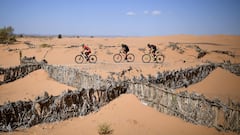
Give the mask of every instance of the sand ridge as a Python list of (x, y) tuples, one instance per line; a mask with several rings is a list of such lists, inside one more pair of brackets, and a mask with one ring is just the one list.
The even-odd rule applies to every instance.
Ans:
[(196, 84), (191, 85), (187, 88), (181, 88), (176, 90), (177, 92), (186, 90), (189, 91), (193, 92), (200, 93), (212, 99), (214, 98), (218, 98), (225, 102), (227, 102), (229, 98), (230, 99), (236, 102), (240, 102), (240, 76), (236, 76), (235, 74), (231, 73), (228, 71), (221, 68), (218, 68), (211, 72), (205, 79), (200, 82)]
[[(130, 77), (134, 75), (156, 75), (156, 73), (168, 70), (178, 70), (182, 68), (191, 68), (205, 63), (206, 61), (215, 62), (231, 61), (233, 63), (240, 63), (240, 36), (216, 35), (197, 36), (189, 35), (174, 35), (172, 36), (138, 37), (96, 37), (92, 38), (86, 37), (75, 38), (71, 37), (63, 37), (62, 39), (52, 38), (38, 38), (26, 37), (17, 39), (19, 42), (13, 45), (0, 45), (0, 66), (5, 67), (16, 66), (20, 64), (19, 59), (19, 51), (22, 51), (23, 56), (35, 56), (37, 60), (41, 60), (45, 58), (49, 64), (71, 66), (87, 72), (90, 74), (98, 74), (105, 78), (112, 72), (118, 73), (131, 67), (133, 70), (125, 75)], [(193, 125), (185, 122), (180, 119), (162, 114), (149, 107), (142, 105), (134, 95), (123, 95), (117, 99), (102, 108), (99, 112), (91, 114), (85, 117), (74, 118), (64, 121), (46, 124), (37, 125), (31, 128), (10, 133), (8, 134), (97, 134), (97, 128), (100, 123), (105, 122), (110, 123), (114, 130), (114, 134), (229, 134), (216, 131), (214, 128)], [(48, 77), (47, 73), (43, 70), (38, 70), (31, 73), (25, 77), (15, 81), (0, 86), (0, 100), (1, 104), (8, 101), (25, 100), (32, 99), (36, 96), (40, 95), (45, 91), (56, 96), (66, 89), (76, 89), (71, 87), (61, 84)], [(211, 98), (218, 97), (224, 100), (228, 98), (236, 100), (239, 99), (239, 77), (223, 69), (217, 68), (204, 80), (187, 88), (190, 92), (194, 90)], [(146, 64), (142, 62), (141, 57), (145, 52), (147, 43), (155, 44), (165, 56), (165, 61), (161, 64), (150, 63)], [(75, 64), (74, 57), (82, 50), (78, 46), (83, 43), (87, 44), (92, 48), (93, 52), (98, 58), (97, 64)], [(119, 52), (121, 43), (129, 44), (130, 52), (134, 53), (136, 60), (132, 63), (124, 62), (117, 64), (113, 62), (112, 55)], [(169, 42), (182, 42), (178, 46), (185, 51), (182, 54), (168, 47)], [(196, 45), (205, 51), (210, 52), (200, 59), (196, 58), (198, 54), (194, 48), (188, 47)], [(232, 57), (224, 54), (212, 53), (213, 50), (230, 51), (234, 53), (237, 57)], [(24, 42), (29, 42), (34, 44), (34, 48), (29, 48)], [(53, 46), (45, 48), (41, 47), (42, 44), (47, 44)], [(216, 43), (214, 44), (193, 44), (195, 43)]]
[(64, 91), (70, 89), (70, 90), (74, 90), (77, 89), (57, 82), (49, 77), (47, 73), (44, 70), (40, 69), (29, 74), (25, 77), (17, 80), (13, 82), (1, 85), (0, 86), (0, 104), (3, 104), (4, 102), (11, 101), (11, 102), (19, 100), (32, 100), (36, 97), (43, 94), (46, 90), (50, 95), (59, 95)]
[(93, 113), (87, 116), (69, 119), (61, 122), (57, 122), (48, 124), (43, 124), (37, 125), (29, 129), (22, 130), (17, 132), (11, 133), (9, 134), (51, 134), (55, 135), (60, 134), (70, 134), (75, 135), (79, 134), (90, 135), (97, 135), (98, 127), (100, 124), (105, 123), (110, 124), (110, 126), (113, 130), (112, 134), (116, 135), (131, 134), (144, 135), (148, 134), (155, 135), (166, 135), (164, 134), (178, 135), (180, 134), (189, 135), (193, 134), (200, 135), (204, 134), (209, 135), (215, 135), (220, 134), (229, 135), (234, 133), (223, 133), (218, 131), (213, 128), (210, 128), (198, 125), (194, 125), (186, 122), (178, 118), (170, 116), (160, 113), (152, 108), (144, 105), (132, 94), (123, 94), (118, 98), (114, 100), (107, 105), (101, 108), (99, 112)]

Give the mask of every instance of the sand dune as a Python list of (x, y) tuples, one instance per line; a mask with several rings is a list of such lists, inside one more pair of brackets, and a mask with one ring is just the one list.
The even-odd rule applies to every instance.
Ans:
[[(0, 57), (5, 59), (0, 59), (0, 66), (6, 67), (19, 65), (19, 49), (22, 50), (23, 56), (35, 56), (38, 61), (44, 58), (51, 64), (72, 65), (77, 65), (74, 61), (74, 57), (80, 52), (81, 48), (80, 47), (70, 48), (66, 48), (72, 45), (77, 46), (84, 43), (90, 46), (98, 58), (98, 63), (104, 63), (108, 64), (113, 63), (112, 55), (119, 52), (121, 43), (129, 44), (130, 52), (135, 53), (135, 63), (142, 63), (141, 57), (145, 53), (139, 50), (141, 48), (146, 48), (147, 43), (151, 43), (156, 45), (166, 57), (163, 68), (168, 69), (166, 68), (174, 69), (175, 67), (180, 65), (184, 67), (189, 66), (194, 66), (199, 63), (203, 61), (223, 62), (223, 60), (230, 60), (234, 63), (240, 63), (240, 58), (232, 58), (227, 56), (214, 54), (214, 53), (209, 54), (200, 60), (196, 59), (197, 52), (192, 49), (186, 48), (186, 46), (195, 44), (185, 44), (178, 45), (186, 51), (186, 53), (180, 54), (170, 49), (165, 49), (169, 44), (169, 42), (199, 43), (211, 43), (222, 44), (218, 46), (206, 44), (196, 44), (206, 51), (219, 50), (224, 50), (231, 51), (238, 55), (240, 54), (240, 40), (239, 36), (226, 36), (222, 35), (208, 36), (202, 36), (180, 35), (174, 35), (176, 36), (142, 37), (119, 37), (113, 38), (105, 37), (87, 38), (89, 37), (73, 38), (69, 38), (65, 37), (61, 39), (53, 38), (32, 38), (28, 37), (24, 38), (19, 38), (19, 43), (15, 45), (7, 45), (0, 46)], [(29, 42), (35, 46), (35, 48), (30, 48), (23, 42)], [(53, 47), (45, 48), (41, 47), (42, 44), (47, 44)], [(18, 50), (9, 52), (8, 48)], [(182, 64), (183, 59), (187, 63)]]
[(2, 85), (0, 85), (0, 104), (2, 104), (7, 101), (27, 100), (29, 99), (33, 100), (35, 97), (40, 95), (44, 93), (44, 91), (46, 91), (50, 94), (54, 95), (58, 95), (62, 93), (65, 90), (69, 89), (74, 90), (75, 88), (61, 84), (57, 82), (50, 78), (49, 77), (47, 73), (43, 70), (41, 69), (31, 73), (25, 77), (17, 80), (13, 82)]
[(206, 134), (204, 135), (230, 134), (234, 133), (225, 133), (219, 132), (213, 128), (210, 128), (198, 125), (195, 125), (185, 122), (179, 118), (173, 117), (160, 113), (154, 109), (144, 105), (133, 95), (129, 94), (123, 94), (118, 98), (114, 100), (107, 105), (101, 108), (99, 112), (94, 113), (84, 117), (74, 118), (65, 121), (52, 123), (48, 124), (42, 124), (23, 130), (14, 132), (9, 134), (15, 135), (22, 134), (34, 134), (38, 135), (43, 134), (62, 135), (67, 134), (75, 135), (79, 134), (90, 135), (98, 135), (98, 126), (103, 123), (111, 124), (109, 125), (113, 130), (113, 135), (123, 135), (127, 134), (136, 135), (167, 135), (165, 134), (177, 135), (182, 134), (187, 135), (191, 135), (193, 134), (198, 135)]
[(233, 74), (228, 71), (221, 68), (217, 68), (208, 76), (202, 81), (196, 84), (192, 85), (187, 88), (185, 88), (177, 89), (178, 93), (180, 91), (188, 90), (186, 91), (192, 91), (203, 94), (204, 95), (213, 99), (214, 98), (218, 98), (222, 100), (223, 101), (227, 102), (228, 99), (231, 99), (235, 101), (236, 102), (240, 102), (240, 77)]
[[(229, 59), (232, 63), (240, 63), (240, 36), (214, 35), (201, 36), (185, 35), (175, 35), (173, 36), (139, 37), (96, 37), (92, 38), (84, 37), (77, 38), (65, 37), (61, 39), (55, 38), (35, 38), (29, 37), (19, 38), (17, 44), (13, 45), (0, 45), (0, 67), (6, 67), (15, 66), (20, 64), (19, 59), (19, 50), (22, 51), (23, 56), (35, 56), (37, 60), (41, 60), (45, 58), (49, 64), (56, 64), (72, 66), (78, 68), (91, 74), (99, 74), (104, 78), (112, 72), (120, 72), (132, 66), (132, 71), (126, 74), (129, 77), (142, 74), (147, 75), (149, 74), (154, 75), (158, 72), (169, 70), (177, 70), (181, 68), (190, 68), (208, 61), (213, 62), (222, 62)], [(37, 125), (31, 128), (18, 131), (8, 134), (97, 134), (98, 125), (104, 122), (110, 123), (114, 131), (113, 134), (191, 134), (228, 134), (216, 131), (216, 129), (199, 126), (184, 122), (180, 119), (160, 113), (149, 107), (145, 106), (139, 102), (135, 96), (131, 95), (123, 95), (117, 99), (102, 108), (99, 112), (91, 114), (85, 117), (73, 118), (65, 121), (47, 124), (43, 124)], [(40, 95), (45, 91), (51, 94), (56, 95), (60, 94), (63, 90), (70, 89), (76, 89), (71, 87), (61, 84), (49, 78), (46, 72), (42, 70), (38, 70), (25, 77), (10, 83), (6, 84), (0, 86), (0, 105), (7, 101), (25, 100), (32, 99), (36, 96)], [(201, 93), (208, 97), (213, 98), (218, 97), (225, 101), (229, 98), (239, 102), (240, 96), (240, 81), (239, 77), (223, 69), (217, 68), (203, 81), (188, 87), (187, 90)], [(146, 47), (147, 43), (156, 44), (157, 46), (165, 56), (165, 61), (161, 64), (150, 63), (146, 64), (142, 62), (141, 58), (144, 53), (142, 50)], [(79, 47), (68, 48), (69, 46), (82, 44), (83, 43), (87, 44), (92, 48), (93, 52), (98, 58), (97, 64), (76, 64), (73, 59), (80, 52), (81, 48)], [(121, 43), (128, 44), (131, 52), (135, 54), (135, 61), (132, 63), (123, 62), (118, 64), (113, 63), (112, 55), (119, 52)], [(215, 43), (213, 44), (196, 44), (202, 49), (208, 52), (215, 50), (230, 51), (234, 53), (237, 57), (231, 57), (223, 54), (209, 53), (201, 59), (197, 59), (198, 54), (194, 48), (188, 47), (197, 45), (193, 43)], [(179, 47), (185, 51), (182, 54), (168, 47), (169, 42), (180, 42), (189, 44), (180, 44)], [(24, 43), (29, 42), (34, 45), (34, 48), (30, 48)], [(47, 48), (41, 47), (42, 44), (47, 44), (53, 46)]]

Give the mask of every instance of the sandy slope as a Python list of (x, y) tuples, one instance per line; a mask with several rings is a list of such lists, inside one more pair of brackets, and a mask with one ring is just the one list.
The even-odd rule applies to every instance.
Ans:
[[(54, 38), (19, 38), (17, 44), (13, 45), (0, 45), (0, 67), (6, 67), (19, 65), (19, 51), (22, 51), (23, 56), (35, 56), (38, 61), (44, 58), (51, 64), (60, 64), (78, 68), (93, 74), (98, 74), (106, 77), (112, 72), (119, 72), (130, 67), (134, 69), (130, 72), (126, 73), (127, 76), (155, 74), (160, 71), (169, 70), (176, 70), (181, 68), (192, 67), (202, 64), (206, 61), (217, 62), (222, 62), (229, 59), (232, 63), (240, 63), (240, 36), (228, 36), (224, 35), (204, 36), (178, 35), (173, 36), (149, 37), (121, 37), (111, 38), (107, 37), (95, 38), (80, 37), (82, 38), (64, 38), (60, 39)], [(115, 100), (108, 105), (104, 107), (97, 113), (92, 114), (85, 117), (71, 119), (66, 121), (48, 124), (37, 125), (32, 128), (9, 134), (97, 134), (97, 128), (100, 123), (105, 122), (110, 123), (114, 130), (114, 134), (225, 134), (217, 132), (215, 129), (189, 124), (177, 118), (168, 116), (160, 113), (148, 107), (143, 105), (132, 95), (124, 95)], [(45, 91), (51, 94), (56, 95), (60, 94), (63, 90), (74, 88), (61, 84), (49, 78), (46, 72), (42, 70), (38, 70), (21, 79), (0, 86), (0, 104), (9, 100), (15, 101), (20, 99), (25, 100), (32, 99), (36, 96), (41, 94)], [(189, 92), (195, 90), (212, 98), (219, 97), (223, 99), (230, 98), (235, 100), (239, 99), (239, 77), (221, 69), (215, 69), (206, 79), (199, 83), (188, 87)], [(156, 64), (152, 63), (146, 64), (142, 63), (141, 58), (144, 53), (142, 49), (146, 48), (147, 43), (156, 44), (161, 51), (165, 56), (165, 60), (163, 64)], [(87, 44), (92, 48), (93, 52), (98, 58), (97, 64), (90, 64), (86, 63), (78, 65), (74, 62), (74, 58), (82, 48), (77, 47), (73, 48), (66, 48), (75, 45), (79, 45), (83, 43)], [(125, 43), (129, 45), (131, 51), (135, 56), (135, 63), (130, 63), (125, 62), (118, 64), (114, 63), (112, 59), (113, 54), (118, 53), (121, 43)], [(198, 54), (195, 49), (187, 46), (191, 45), (195, 45), (194, 43), (210, 43), (217, 43), (217, 45), (203, 44), (197, 46), (209, 52), (215, 50), (230, 51), (237, 55), (234, 58), (226, 55), (214, 53), (210, 53), (200, 59), (195, 58)], [(183, 55), (167, 47), (169, 42), (177, 42), (192, 43), (194, 44), (181, 44), (180, 46), (184, 51)], [(23, 42), (27, 42), (34, 44), (35, 48), (30, 48)], [(53, 46), (49, 48), (42, 48), (40, 44), (48, 44)]]
[(25, 77), (17, 80), (13, 82), (2, 85), (0, 85), (0, 104), (2, 104), (7, 101), (26, 100), (30, 99), (32, 100), (37, 96), (38, 96), (44, 93), (44, 91), (46, 91), (50, 94), (54, 95), (58, 95), (62, 93), (65, 90), (69, 89), (74, 90), (75, 88), (67, 86), (57, 82), (50, 78), (49, 77), (47, 73), (43, 70), (41, 69), (31, 73)]
[(187, 88), (185, 88), (177, 89), (178, 92), (181, 91), (187, 90), (192, 92), (193, 91), (197, 93), (200, 93), (204, 95), (213, 99), (214, 98), (219, 98), (224, 101), (227, 102), (228, 99), (231, 99), (235, 101), (240, 102), (240, 76), (235, 76), (237, 75), (233, 74), (226, 70), (219, 68), (217, 68), (208, 76), (202, 81), (196, 84), (192, 85)]
[[(202, 36), (181, 35), (177, 35), (173, 36), (149, 37), (118, 37), (112, 38), (106, 37), (86, 38), (88, 37), (74, 38), (64, 38), (60, 39), (54, 38), (18, 38), (19, 42), (15, 45), (4, 46), (0, 45), (0, 57), (5, 59), (0, 59), (0, 65), (5, 67), (17, 65), (19, 64), (19, 50), (14, 49), (21, 49), (24, 56), (36, 56), (37, 59), (40, 60), (44, 58), (51, 64), (77, 65), (74, 61), (74, 57), (80, 52), (81, 48), (65, 48), (73, 45), (77, 46), (83, 43), (87, 44), (91, 47), (93, 51), (98, 57), (98, 63), (113, 63), (112, 56), (119, 51), (121, 43), (129, 44), (130, 52), (134, 53), (136, 57), (135, 62), (138, 63), (142, 63), (141, 56), (145, 53), (139, 50), (141, 48), (146, 48), (147, 43), (151, 43), (157, 45), (158, 47), (166, 57), (165, 65), (174, 67), (173, 62), (177, 62), (179, 65), (183, 58), (187, 59), (186, 64), (196, 65), (203, 60), (193, 61), (194, 56), (196, 55), (195, 51), (188, 48), (188, 52), (181, 55), (176, 55), (172, 53), (171, 49), (166, 49), (169, 42), (199, 43), (215, 43), (220, 45), (214, 45), (204, 44), (198, 45), (203, 49), (208, 51), (217, 50), (225, 50), (232, 51), (239, 55), (240, 53), (240, 36), (226, 36), (222, 35), (208, 36)], [(221, 61), (230, 59), (234, 61), (240, 63), (239, 57), (238, 60), (234, 59), (234, 60), (229, 57), (223, 58), (218, 56), (213, 55), (207, 59), (212, 61)], [(35, 48), (30, 48), (23, 42), (29, 42), (34, 44)], [(52, 45), (52, 48), (42, 48), (41, 45), (44, 44)], [(179, 45), (186, 49), (186, 45)], [(9, 52), (9, 49), (16, 50)], [(202, 59), (205, 61), (206, 59)]]
[(165, 134), (177, 135), (181, 134), (188, 135), (193, 135), (191, 134), (200, 135), (205, 135), (230, 134), (234, 133), (223, 133), (219, 132), (213, 128), (208, 128), (203, 126), (190, 124), (178, 118), (169, 116), (158, 112), (150, 107), (143, 105), (134, 95), (128, 94), (130, 95), (124, 94), (118, 98), (114, 100), (107, 105), (101, 108), (99, 112), (91, 114), (85, 117), (73, 118), (65, 121), (52, 123), (48, 124), (43, 124), (35, 126), (29, 129), (11, 133), (9, 133), (13, 135), (24, 134), (34, 134), (38, 135), (42, 134), (61, 135), (69, 134), (73, 135), (77, 134), (90, 135), (98, 135), (98, 126), (103, 123), (106, 123), (112, 125), (110, 126), (113, 130), (113, 135), (128, 135), (126, 134), (135, 135), (167, 135)]

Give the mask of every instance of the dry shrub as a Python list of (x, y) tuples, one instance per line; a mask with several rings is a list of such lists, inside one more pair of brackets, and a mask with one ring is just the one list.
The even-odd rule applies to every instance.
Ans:
[(111, 129), (110, 124), (104, 123), (100, 124), (98, 127), (98, 131), (99, 135), (103, 135), (112, 134), (113, 133), (113, 129)]
[(45, 44), (42, 44), (41, 43), (40, 48), (50, 48), (54, 45)]
[(61, 39), (62, 37), (61, 33), (60, 35), (59, 33), (58, 38)]
[(15, 35), (13, 33), (14, 30), (13, 27), (9, 26), (8, 27), (0, 28), (0, 44), (12, 44), (17, 41)]

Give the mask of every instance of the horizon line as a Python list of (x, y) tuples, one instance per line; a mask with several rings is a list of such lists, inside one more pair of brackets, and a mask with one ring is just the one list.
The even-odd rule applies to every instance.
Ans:
[(15, 33), (13, 34), (19, 36), (20, 35), (32, 37), (58, 37), (56, 36), (60, 35), (63, 37), (61, 38), (66, 37), (88, 37), (92, 38), (97, 37), (149, 37), (166, 36), (174, 36), (181, 35), (198, 36), (240, 36), (240, 34), (174, 34), (158, 35), (85, 35), (69, 34), (22, 34), (24, 33), (18, 34)]

